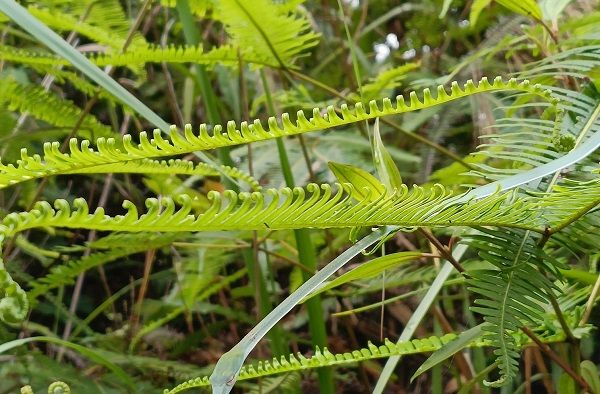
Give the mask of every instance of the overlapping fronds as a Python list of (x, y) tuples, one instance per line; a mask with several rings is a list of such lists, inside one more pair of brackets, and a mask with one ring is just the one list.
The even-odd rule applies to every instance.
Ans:
[[(549, 230), (553, 233), (559, 231), (579, 218), (600, 205), (600, 176), (595, 179), (585, 182), (569, 180), (563, 180), (560, 185), (554, 186), (553, 191), (540, 201), (540, 209), (545, 210), (544, 216), (548, 223)], [(567, 204), (563, 203), (566, 201), (570, 202)]]
[[(0, 82), (0, 103), (8, 107), (9, 110), (23, 113), (27, 112), (32, 116), (47, 123), (58, 127), (71, 128), (77, 123), (81, 110), (70, 101), (61, 99), (54, 95), (46, 91), (42, 87), (35, 85), (24, 85), (12, 79), (2, 79)], [(114, 133), (111, 128), (100, 123), (93, 116), (87, 116), (81, 125), (80, 129), (93, 133), (91, 135), (108, 137)]]
[[(199, 47), (191, 46), (171, 46), (164, 48), (151, 46), (121, 53), (109, 54), (97, 54), (90, 57), (90, 60), (99, 66), (104, 66), (108, 65), (117, 66), (122, 66), (143, 65), (147, 63), (193, 63), (211, 66), (218, 64), (235, 67), (239, 66), (240, 55), (236, 48), (227, 44), (206, 51)], [(244, 62), (259, 65), (274, 67), (278, 67), (278, 64), (258, 56), (253, 53), (245, 53), (242, 58)], [(51, 58), (43, 57), (38, 57), (36, 61), (51, 61)]]
[[(389, 224), (407, 227), (430, 226), (511, 226), (536, 229), (536, 219), (534, 211), (530, 210), (530, 202), (512, 202), (512, 193), (496, 194), (480, 200), (457, 203), (455, 197), (438, 185), (429, 190), (416, 186), (410, 189), (404, 185), (392, 194), (383, 193), (376, 199), (357, 199), (352, 197), (355, 192), (351, 184), (345, 184), (334, 193), (330, 186), (310, 184), (305, 188), (270, 189), (266, 192), (238, 193), (227, 191), (222, 194), (211, 192), (207, 195), (212, 204), (205, 212), (197, 216), (192, 214), (192, 199), (187, 195), (183, 195), (178, 199), (182, 206), (177, 210), (174, 200), (167, 198), (146, 200), (148, 211), (140, 216), (135, 205), (127, 200), (123, 204), (127, 211), (125, 215), (112, 217), (105, 214), (101, 207), (91, 214), (87, 204), (83, 198), (75, 199), (72, 208), (66, 200), (56, 200), (55, 209), (47, 202), (38, 202), (32, 211), (20, 213), (12, 213), (6, 216), (0, 226), (0, 236), (13, 236), (20, 231), (40, 227), (60, 227), (115, 231), (144, 232), (172, 232), (195, 231), (284, 229), (373, 226)], [(8, 301), (0, 306), (15, 310), (11, 312), (0, 310), (0, 317), (3, 313), (13, 320), (24, 317), (28, 306), (24, 293), (2, 267), (0, 273), (7, 289), (1, 302)]]
[(486, 336), (494, 347), (500, 374), (497, 380), (485, 383), (495, 387), (502, 385), (513, 378), (518, 372), (518, 347), (512, 334), (518, 331), (524, 325), (538, 325), (542, 321), (549, 295), (552, 291), (552, 284), (545, 273), (550, 273), (558, 276), (559, 264), (553, 260), (537, 245), (535, 237), (524, 231), (495, 229), (495, 231), (482, 229), (482, 234), (470, 236), (469, 244), (479, 251), (479, 256), (492, 265), (489, 269), (469, 270), (468, 289), (484, 297), (475, 300), (475, 305), (471, 309), (484, 316)]
[[(493, 160), (483, 164), (473, 164), (479, 169), (471, 174), (497, 180), (520, 172), (527, 169), (545, 164), (569, 151), (577, 144), (581, 144), (600, 130), (600, 105), (590, 92), (586, 93), (549, 85), (544, 85), (560, 103), (558, 113), (552, 114), (555, 109), (547, 110), (540, 116), (531, 112), (532, 108), (529, 97), (522, 95), (514, 100), (505, 110), (506, 115), (516, 114), (497, 120), (494, 127), (497, 132), (483, 136), (486, 142), (476, 154), (483, 155)], [(521, 77), (529, 78), (545, 83), (560, 82), (564, 84), (575, 83), (585, 84), (591, 70), (600, 67), (600, 46), (595, 45), (576, 48), (556, 54), (537, 63), (530, 70), (519, 73)], [(584, 160), (578, 165), (585, 165), (589, 160)], [(556, 119), (549, 119), (553, 115)]]
[(270, 0), (258, 0), (250, 4), (242, 0), (219, 0), (216, 7), (217, 17), (224, 25), (227, 32), (231, 37), (234, 45), (243, 53), (251, 53), (263, 59), (269, 63), (274, 63), (282, 67), (287, 67), (291, 66), (295, 58), (317, 44), (318, 36), (310, 30), (310, 25), (305, 17), (294, 15), (288, 8)]
[(192, 199), (187, 195), (180, 195), (178, 201), (182, 206), (178, 209), (172, 198), (146, 199), (147, 213), (139, 214), (136, 205), (126, 200), (123, 204), (127, 211), (125, 215), (112, 217), (105, 214), (101, 207), (91, 214), (84, 198), (75, 199), (72, 208), (66, 200), (56, 200), (53, 207), (46, 201), (36, 203), (35, 208), (29, 212), (11, 213), (4, 218), (0, 231), (8, 237), (24, 230), (40, 227), (57, 227), (91, 229), (105, 231), (121, 231), (136, 232), (145, 231), (162, 232), (241, 230), (276, 230), (306, 228), (320, 228), (394, 225), (406, 227), (431, 226), (495, 226), (523, 228), (535, 231), (543, 231), (532, 209), (534, 200), (528, 198), (513, 200), (513, 192), (494, 194), (483, 199), (457, 202), (462, 196), (454, 196), (439, 185), (427, 189), (417, 186), (410, 188), (404, 185), (392, 194), (384, 193), (372, 199), (358, 199), (351, 184), (344, 184), (336, 190), (329, 185), (310, 184), (305, 188), (270, 189), (265, 192), (209, 192), (210, 207), (203, 213), (196, 216), (192, 214)]
[[(157, 160), (143, 159), (132, 161), (108, 164), (76, 169), (64, 174), (87, 174), (110, 173), (122, 173), (188, 175), (209, 176), (219, 176), (224, 173), (231, 178), (241, 180), (249, 185), (252, 190), (258, 191), (262, 188), (257, 180), (245, 172), (237, 168), (223, 165), (216, 166), (211, 164), (203, 163), (196, 163), (186, 160), (175, 159), (167, 160)], [(2, 183), (2, 179), (0, 176), (0, 189), (8, 185), (8, 183)]]
[[(395, 343), (386, 338), (381, 345), (377, 346), (369, 342), (367, 347), (354, 350), (350, 352), (333, 354), (326, 347), (322, 350), (317, 347), (313, 356), (307, 357), (299, 353), (270, 360), (258, 361), (258, 363), (245, 365), (240, 372), (237, 380), (246, 380), (278, 374), (329, 366), (345, 366), (359, 362), (380, 358), (386, 358), (392, 356), (401, 356), (433, 352), (457, 338), (456, 334), (451, 333), (440, 337), (432, 336), (420, 339), (415, 339), (405, 342)], [(165, 390), (164, 394), (173, 394), (197, 387), (210, 386), (209, 377), (199, 377), (183, 383), (170, 390)], [(549, 343), (563, 341), (565, 336), (563, 332), (553, 332), (541, 337), (544, 342)], [(513, 338), (520, 348), (528, 343), (528, 338), (519, 333), (514, 333)], [(474, 347), (489, 346), (490, 341), (478, 339), (472, 342), (470, 346)]]
[(452, 84), (449, 94), (443, 86), (437, 88), (437, 97), (433, 97), (429, 89), (424, 89), (420, 99), (414, 91), (409, 96), (410, 103), (406, 104), (403, 96), (398, 96), (394, 105), (390, 99), (369, 102), (368, 107), (359, 102), (352, 108), (342, 104), (339, 114), (333, 106), (328, 107), (326, 113), (322, 114), (319, 108), (314, 108), (312, 118), (307, 119), (303, 111), (298, 111), (295, 123), (286, 112), (278, 120), (274, 117), (269, 118), (267, 129), (259, 119), (251, 123), (243, 122), (239, 125), (232, 121), (228, 123), (224, 131), (222, 126), (216, 124), (209, 133), (209, 127), (205, 124), (201, 125), (198, 134), (193, 133), (191, 126), (186, 126), (182, 136), (173, 126), (170, 135), (170, 140), (164, 138), (156, 129), (151, 138), (144, 132), (139, 135), (140, 144), (134, 145), (132, 135), (125, 135), (122, 140), (100, 138), (96, 142), (97, 149), (90, 148), (90, 141), (72, 139), (69, 145), (70, 153), (63, 153), (59, 151), (60, 142), (46, 143), (44, 147), (44, 156), (35, 155), (29, 156), (26, 151), (22, 151), (22, 159), (15, 165), (0, 164), (0, 184), (14, 184), (25, 180), (60, 174), (77, 173), (86, 168), (143, 159), (158, 158), (247, 143), (327, 129), (371, 119), (419, 110), (442, 104), (478, 93), (511, 90), (528, 92), (545, 98), (553, 105), (557, 104), (550, 91), (546, 91), (540, 85), (532, 85), (527, 81), (518, 82), (515, 78), (505, 83), (500, 76), (491, 83), (485, 77), (476, 85), (469, 79), (462, 88), (456, 83)]
[(565, 50), (537, 62), (531, 63), (524, 72), (520, 72), (524, 76), (534, 76), (539, 77), (550, 76), (562, 78), (568, 76), (578, 78), (588, 78), (587, 73), (594, 68), (597, 67), (600, 60), (600, 45), (588, 45)]

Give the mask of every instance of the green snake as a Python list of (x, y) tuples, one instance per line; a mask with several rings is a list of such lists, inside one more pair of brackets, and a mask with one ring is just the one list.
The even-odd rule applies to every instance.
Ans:
[(220, 357), (210, 378), (213, 394), (227, 394), (232, 390), (244, 362), (250, 353), (258, 343), (276, 323), (304, 298), (309, 295), (323, 282), (360, 252), (397, 229), (396, 227), (389, 226), (374, 231), (341, 254), (304, 283), (275, 308), (228, 352)]

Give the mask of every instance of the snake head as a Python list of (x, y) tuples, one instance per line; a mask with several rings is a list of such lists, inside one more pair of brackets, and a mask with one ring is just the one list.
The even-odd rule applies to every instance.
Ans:
[(218, 361), (213, 372), (210, 377), (210, 381), (212, 388), (212, 394), (228, 394), (232, 389), (237, 379), (239, 373), (243, 365), (243, 363), (246, 357), (243, 351), (234, 348), (222, 356)]

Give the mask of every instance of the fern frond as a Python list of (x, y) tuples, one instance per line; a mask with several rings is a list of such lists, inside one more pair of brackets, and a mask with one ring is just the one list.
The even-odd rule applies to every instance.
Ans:
[(588, 45), (565, 50), (544, 59), (538, 62), (531, 63), (526, 70), (520, 73), (525, 77), (532, 76), (540, 77), (549, 76), (562, 78), (569, 76), (577, 78), (586, 78), (588, 72), (599, 65), (600, 61), (600, 45)]
[[(441, 337), (432, 336), (428, 338), (418, 339), (396, 344), (386, 338), (383, 345), (377, 346), (369, 342), (368, 347), (341, 354), (333, 354), (325, 347), (322, 351), (317, 347), (313, 356), (307, 357), (300, 353), (290, 355), (286, 357), (274, 358), (270, 361), (259, 361), (257, 365), (244, 365), (239, 374), (237, 380), (246, 380), (275, 374), (329, 366), (345, 365), (372, 359), (389, 357), (395, 355), (408, 355), (436, 351), (445, 344), (456, 338), (456, 334), (448, 334)], [(183, 383), (170, 390), (165, 390), (164, 394), (173, 394), (197, 387), (210, 386), (209, 377), (199, 377)]]
[(553, 98), (550, 91), (546, 91), (539, 85), (531, 86), (528, 81), (518, 82), (514, 78), (506, 83), (499, 77), (491, 83), (484, 77), (477, 86), (470, 80), (461, 89), (457, 83), (453, 83), (449, 94), (442, 85), (437, 90), (437, 97), (433, 97), (429, 89), (424, 90), (420, 99), (414, 91), (410, 95), (410, 104), (406, 104), (403, 96), (397, 96), (395, 105), (388, 99), (383, 99), (382, 102), (372, 101), (366, 106), (358, 102), (353, 109), (344, 104), (339, 115), (333, 106), (328, 107), (326, 113), (322, 114), (318, 108), (313, 109), (313, 118), (307, 119), (303, 111), (298, 111), (296, 121), (292, 122), (288, 114), (283, 114), (280, 120), (273, 117), (268, 119), (268, 128), (264, 128), (260, 120), (255, 120), (251, 125), (243, 121), (239, 126), (233, 121), (228, 123), (224, 133), (222, 125), (215, 125), (211, 134), (207, 125), (201, 125), (196, 136), (191, 127), (186, 126), (182, 137), (173, 126), (171, 133), (171, 140), (165, 140), (157, 129), (151, 139), (145, 131), (139, 134), (140, 142), (137, 146), (133, 144), (131, 135), (125, 135), (121, 141), (101, 138), (96, 141), (97, 150), (90, 148), (91, 143), (86, 139), (79, 142), (75, 139), (71, 140), (69, 145), (70, 153), (63, 153), (59, 151), (60, 142), (46, 143), (44, 147), (44, 157), (37, 155), (29, 156), (26, 151), (22, 151), (22, 158), (16, 166), (0, 164), (0, 185), (14, 184), (24, 180), (59, 174), (76, 173), (88, 167), (145, 159), (185, 154), (200, 150), (207, 150), (327, 129), (371, 119), (419, 110), (446, 103), (475, 94), (486, 92), (510, 90), (524, 91), (541, 96), (556, 106), (557, 100)]
[[(560, 185), (554, 186), (552, 193), (547, 194), (540, 202), (540, 208), (546, 211), (543, 216), (548, 222), (549, 231), (552, 233), (558, 232), (581, 217), (591, 210), (600, 205), (600, 176), (595, 179), (585, 182), (569, 180), (563, 180)], [(563, 203), (566, 201), (570, 202), (567, 204)]]
[[(138, 48), (123, 53), (107, 54), (97, 54), (90, 57), (90, 60), (99, 66), (104, 66), (108, 65), (117, 66), (139, 66), (148, 63), (191, 63), (202, 64), (208, 66), (213, 66), (217, 64), (233, 67), (237, 67), (240, 61), (239, 54), (236, 48), (230, 45), (224, 45), (206, 51), (199, 47), (189, 46), (178, 47), (176, 46), (170, 46), (166, 48), (149, 46), (144, 48)], [(260, 57), (253, 53), (246, 53), (241, 57), (244, 62), (263, 66), (278, 67), (278, 63)], [(38, 62), (44, 61), (45, 63), (52, 60), (46, 57), (36, 57)]]
[[(29, 302), (26, 292), (22, 289), (18, 283), (14, 281), (6, 269), (2, 261), (0, 259), (0, 321), (11, 323), (19, 323), (25, 318), (29, 309)], [(0, 235), (0, 242), (4, 240), (4, 236)]]
[(318, 36), (310, 30), (310, 26), (307, 19), (290, 13), (288, 9), (271, 0), (258, 0), (250, 4), (242, 0), (219, 0), (216, 7), (217, 17), (225, 26), (227, 33), (231, 36), (235, 46), (245, 54), (250, 53), (265, 59), (266, 62), (273, 63), (283, 68), (291, 66), (296, 57), (317, 44)]
[(38, 202), (32, 211), (8, 214), (3, 220), (0, 231), (7, 236), (12, 236), (21, 231), (39, 227), (57, 227), (91, 229), (102, 231), (119, 231), (138, 232), (143, 231), (162, 232), (241, 230), (270, 230), (393, 225), (407, 227), (432, 226), (503, 226), (521, 228), (542, 232), (540, 222), (532, 208), (534, 200), (526, 197), (513, 203), (514, 193), (494, 194), (483, 199), (458, 202), (463, 196), (454, 196), (438, 184), (429, 190), (415, 185), (410, 189), (405, 185), (391, 194), (381, 194), (375, 199), (357, 199), (352, 185), (345, 184), (335, 190), (329, 185), (310, 184), (305, 188), (270, 189), (265, 192), (239, 193), (227, 191), (221, 194), (214, 191), (209, 192), (210, 207), (203, 213), (197, 216), (191, 215), (192, 201), (188, 195), (179, 196), (180, 209), (171, 198), (146, 199), (147, 212), (140, 215), (132, 202), (126, 201), (122, 204), (127, 211), (125, 215), (112, 217), (104, 214), (102, 207), (90, 214), (87, 203), (81, 197), (75, 200), (72, 208), (66, 200), (55, 200), (54, 210), (48, 202)]
[[(238, 168), (222, 165), (216, 166), (204, 163), (196, 163), (186, 160), (175, 159), (158, 161), (158, 160), (143, 159), (132, 161), (101, 165), (73, 170), (64, 174), (89, 174), (112, 173), (162, 174), (180, 175), (219, 176), (223, 173), (232, 178), (241, 180), (249, 185), (252, 190), (258, 191), (262, 189), (258, 181), (248, 174)], [(7, 185), (0, 182), (0, 189)]]
[[(498, 120), (494, 126), (498, 132), (482, 137), (487, 140), (476, 155), (485, 156), (493, 160), (483, 165), (475, 164), (479, 169), (470, 174), (496, 180), (518, 173), (533, 166), (537, 167), (572, 149), (576, 143), (580, 144), (600, 130), (600, 125), (597, 99), (583, 93), (555, 86), (545, 86), (560, 103), (556, 117), (561, 118), (561, 122), (549, 120), (551, 110), (547, 109), (540, 120), (529, 116), (530, 97), (526, 95), (517, 96), (510, 107), (504, 109), (507, 115), (520, 111), (519, 116)], [(594, 45), (564, 51), (534, 64), (529, 70), (519, 73), (520, 77), (529, 78), (546, 84), (564, 80), (568, 75), (572, 80), (581, 79), (581, 83), (585, 83), (593, 69), (600, 68), (600, 46)]]
[[(50, 124), (59, 127), (73, 127), (77, 122), (80, 115), (81, 109), (75, 105), (70, 101), (59, 98), (40, 87), (35, 85), (23, 85), (11, 79), (0, 79), (0, 104), (6, 105), (9, 110), (23, 113), (28, 112), (31, 116)], [(80, 128), (87, 131), (96, 136), (109, 136), (114, 134), (111, 128), (100, 123), (92, 116), (87, 116), (84, 120)]]
[[(100, 67), (109, 65), (114, 66), (138, 67), (150, 63), (191, 63), (202, 64), (209, 67), (219, 64), (232, 67), (238, 67), (240, 58), (237, 49), (230, 45), (224, 45), (206, 51), (200, 47), (190, 46), (176, 46), (160, 47), (152, 46), (140, 47), (125, 52), (105, 53), (97, 53), (88, 55), (89, 60)], [(35, 49), (22, 49), (0, 44), (0, 57), (7, 61), (35, 66), (55, 66), (59, 65), (70, 66), (69, 62), (48, 52)], [(242, 60), (246, 63), (277, 68), (278, 64), (257, 56), (253, 52), (243, 55)]]
[[(366, 199), (358, 201), (352, 196), (355, 192), (350, 184), (345, 184), (334, 193), (329, 185), (318, 185), (312, 184), (304, 188), (271, 189), (265, 193), (235, 193), (227, 190), (223, 195), (216, 192), (209, 192), (210, 207), (202, 214), (195, 216), (191, 214), (193, 200), (185, 194), (180, 197), (181, 208), (177, 209), (173, 200), (169, 198), (146, 200), (148, 212), (140, 216), (135, 205), (127, 200), (123, 204), (127, 211), (126, 215), (110, 217), (100, 207), (91, 215), (85, 199), (74, 200), (74, 212), (66, 200), (56, 200), (54, 210), (48, 202), (38, 202), (31, 212), (13, 213), (6, 216), (0, 226), (0, 233), (3, 237), (12, 236), (21, 231), (38, 227), (55, 227), (78, 228), (112, 231), (147, 232), (172, 232), (195, 231), (284, 229), (371, 226), (390, 224), (408, 227), (429, 226), (511, 226), (539, 231), (535, 214), (526, 202), (506, 204), (507, 198), (512, 200), (512, 193), (496, 194), (476, 201), (456, 202), (461, 196), (454, 197), (439, 185), (429, 190), (416, 186), (410, 189), (404, 185), (392, 194), (383, 193), (375, 200)], [(2, 298), (14, 303), (25, 293), (12, 280), (5, 270), (0, 268), (6, 288), (16, 288)], [(10, 316), (24, 316), (26, 311), (14, 311)], [(28, 304), (16, 303), (26, 309)]]
[(514, 230), (481, 230), (483, 234), (471, 236), (468, 243), (477, 250), (482, 258), (491, 264), (494, 268), (473, 270), (469, 270), (468, 289), (484, 297), (475, 300), (475, 305), (472, 310), (484, 316), (486, 336), (494, 347), (501, 376), (495, 381), (485, 383), (493, 387), (501, 386), (512, 379), (518, 371), (518, 347), (513, 335), (525, 324), (539, 325), (543, 319), (544, 306), (549, 304), (548, 295), (552, 290), (552, 284), (541, 270), (558, 275), (558, 263), (554, 263), (537, 245), (534, 238), (525, 232)]
[[(313, 356), (307, 357), (299, 353), (270, 360), (259, 361), (255, 364), (248, 364), (242, 367), (237, 380), (245, 380), (285, 373), (329, 366), (343, 366), (369, 360), (394, 356), (401, 356), (433, 352), (440, 349), (444, 345), (457, 338), (457, 334), (451, 333), (440, 337), (432, 336), (420, 339), (415, 339), (405, 342), (395, 343), (386, 338), (381, 345), (377, 346), (369, 342), (367, 347), (344, 353), (333, 354), (326, 348), (320, 350), (317, 346)], [(175, 394), (192, 388), (210, 386), (209, 377), (199, 377), (183, 383), (170, 390), (165, 390), (164, 394)], [(541, 336), (543, 343), (563, 342), (566, 336), (561, 332), (554, 332)], [(519, 333), (514, 333), (514, 341), (519, 347), (523, 347), (529, 342), (527, 337)], [(480, 339), (472, 342), (470, 347), (481, 347), (490, 345), (490, 340)]]

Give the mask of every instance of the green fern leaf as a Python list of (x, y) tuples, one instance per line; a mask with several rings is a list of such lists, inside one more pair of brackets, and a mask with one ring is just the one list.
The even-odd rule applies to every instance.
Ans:
[(514, 79), (506, 82), (499, 77), (490, 84), (485, 77), (477, 85), (468, 80), (462, 89), (454, 82), (449, 94), (441, 85), (437, 91), (437, 97), (433, 98), (428, 88), (423, 91), (421, 100), (414, 91), (410, 95), (410, 105), (406, 104), (403, 96), (397, 96), (395, 107), (389, 99), (383, 99), (381, 103), (370, 101), (368, 111), (362, 103), (357, 103), (352, 109), (343, 104), (339, 115), (333, 106), (327, 108), (326, 114), (322, 114), (318, 108), (313, 109), (313, 118), (307, 119), (303, 111), (298, 112), (296, 121), (292, 122), (288, 114), (283, 114), (280, 120), (273, 117), (268, 119), (268, 128), (264, 128), (260, 120), (255, 120), (251, 125), (243, 121), (239, 126), (234, 122), (229, 122), (224, 131), (222, 126), (216, 124), (210, 133), (207, 125), (201, 125), (197, 136), (192, 130), (191, 126), (186, 126), (182, 137), (173, 126), (170, 135), (172, 140), (167, 140), (162, 137), (159, 130), (155, 130), (151, 139), (145, 131), (139, 134), (140, 144), (133, 144), (131, 135), (125, 135), (121, 141), (101, 138), (96, 141), (97, 150), (91, 149), (91, 143), (86, 140), (80, 142), (75, 139), (71, 140), (69, 146), (70, 153), (59, 152), (60, 142), (46, 143), (44, 147), (44, 157), (36, 155), (29, 156), (26, 151), (22, 151), (22, 159), (16, 166), (0, 164), (0, 187), (9, 185), (32, 179), (53, 175), (85, 172), (86, 168), (143, 159), (152, 159), (253, 142), (332, 128), (375, 118), (419, 110), (442, 104), (478, 93), (509, 90), (525, 91), (542, 96), (555, 105), (558, 101), (553, 98), (550, 91), (546, 91), (540, 86), (531, 86), (528, 81), (518, 82)]

